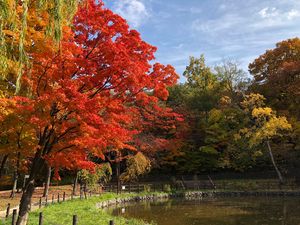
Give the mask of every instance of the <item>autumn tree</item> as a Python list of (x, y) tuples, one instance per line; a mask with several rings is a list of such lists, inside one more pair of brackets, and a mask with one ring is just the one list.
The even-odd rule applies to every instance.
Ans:
[[(26, 95), (1, 98), (1, 104), (7, 111), (1, 111), (1, 122), (7, 124), (11, 133), (16, 133), (16, 129), (22, 128), (21, 132), (24, 137), (20, 143), (23, 150), (21, 154), (30, 158), (29, 177), (25, 185), (22, 196), (17, 224), (26, 224), (32, 196), (37, 178), (48, 162), (54, 169), (54, 176), (58, 176), (58, 168), (70, 168), (76, 166), (87, 169), (94, 167), (94, 163), (89, 161), (89, 154), (103, 159), (106, 149), (134, 149), (131, 140), (140, 132), (139, 127), (132, 126), (136, 117), (141, 117), (135, 105), (139, 102), (151, 105), (158, 109), (164, 110), (158, 103), (158, 99), (165, 100), (168, 93), (166, 87), (175, 84), (178, 77), (172, 67), (159, 64), (152, 65), (148, 62), (154, 59), (154, 53), (156, 48), (142, 41), (137, 31), (130, 30), (124, 19), (104, 8), (102, 3), (91, 0), (80, 6), (74, 18), (72, 29), (64, 27), (58, 50), (41, 48), (29, 55), (31, 66), (23, 71), (21, 79), (22, 86), (30, 88), (32, 92), (30, 96)], [(45, 45), (55, 47), (53, 38), (46, 38)], [(16, 141), (9, 140), (9, 144), (14, 148)], [(153, 95), (146, 94), (153, 90)]]
[(278, 177), (280, 183), (283, 183), (284, 181), (283, 177), (278, 167), (274, 158), (271, 146), (272, 140), (277, 137), (282, 137), (286, 132), (291, 130), (292, 127), (284, 116), (277, 116), (275, 112), (270, 108), (265, 106), (265, 99), (262, 95), (258, 94), (251, 94), (246, 96), (244, 100), (241, 104), (244, 109), (245, 113), (249, 116), (248, 121), (248, 127), (241, 129), (239, 133), (238, 138), (245, 138), (251, 147), (263, 144), (267, 145), (268, 152), (273, 165)]
[(276, 44), (276, 47), (267, 51), (256, 59), (249, 66), (249, 72), (253, 75), (255, 80), (250, 87), (250, 91), (259, 93), (265, 96), (268, 104), (279, 113), (286, 116), (289, 120), (293, 128), (288, 142), (283, 150), (287, 148), (288, 154), (282, 152), (283, 157), (292, 164), (297, 164), (297, 155), (292, 154), (299, 149), (299, 143), (300, 135), (297, 127), (299, 127), (300, 111), (300, 89), (299, 91), (300, 81), (299, 77), (300, 73), (300, 39), (298, 38), (287, 39)]
[[(135, 106), (139, 113), (139, 117), (135, 117), (133, 126), (138, 128), (142, 131), (136, 135), (132, 143), (136, 147), (133, 149), (123, 149), (115, 154), (117, 163), (116, 166), (118, 183), (119, 189), (122, 182), (136, 181), (141, 176), (149, 172), (151, 168), (157, 168), (161, 166), (164, 161), (162, 156), (166, 151), (170, 154), (177, 154), (179, 148), (180, 138), (177, 131), (179, 124), (184, 120), (182, 115), (175, 113), (172, 109), (167, 106), (163, 100), (166, 100), (167, 94), (164, 99), (159, 99), (155, 100), (156, 104), (143, 100), (136, 102)], [(147, 93), (152, 100), (153, 98), (154, 92), (152, 91)]]
[(295, 116), (298, 120), (300, 117), (300, 107), (299, 109), (300, 101), (300, 38), (293, 38), (277, 43), (276, 48), (268, 50), (256, 59), (249, 66), (249, 71), (254, 77), (254, 82), (250, 89), (257, 92), (258, 92), (264, 95), (271, 106), (288, 116)]
[(0, 14), (0, 66), (0, 77), (1, 85), (7, 91), (11, 93), (18, 93), (21, 89), (21, 79), (23, 75), (23, 70), (30, 65), (29, 57), (32, 52), (39, 51), (40, 48), (52, 48), (44, 44), (45, 37), (50, 37), (58, 44), (62, 37), (62, 30), (64, 25), (70, 24), (77, 9), (78, 1), (76, 0), (60, 0), (56, 1), (52, 0), (48, 1), (38, 0), (39, 1), (31, 0), (17, 1), (6, 0), (1, 1)]
[[(33, 0), (17, 1), (5, 0), (0, 2), (0, 95), (6, 97), (20, 94), (30, 96), (32, 91), (29, 86), (22, 86), (21, 81), (26, 69), (31, 68), (31, 62), (30, 57), (33, 53), (38, 51), (42, 48), (46, 51), (48, 48), (50, 52), (53, 46), (58, 46), (61, 39), (63, 26), (72, 22), (74, 13), (76, 12), (78, 1), (74, 0), (68, 1), (37, 1)], [(2, 171), (6, 162), (20, 161), (18, 158), (22, 158), (20, 163), (14, 163), (18, 166), (22, 161), (23, 156), (19, 157), (20, 152), (8, 152), (5, 147), (6, 139), (5, 135), (1, 139), (0, 145), (4, 145), (0, 153), (3, 157), (0, 170)], [(19, 175), (19, 169), (15, 167), (13, 178), (13, 186), (12, 197), (14, 194)], [(52, 46), (48, 46), (45, 42), (46, 36), (56, 41)]]
[(227, 60), (212, 69), (205, 64), (203, 56), (198, 59), (192, 58), (184, 74), (187, 78), (187, 82), (170, 88), (170, 95), (168, 99), (168, 105), (185, 116), (185, 132), (181, 147), (181, 155), (174, 159), (174, 164), (179, 166), (176, 169), (182, 172), (196, 173), (200, 172), (217, 171), (227, 169), (237, 171), (244, 171), (256, 166), (257, 161), (261, 159), (261, 155), (258, 150), (250, 148), (246, 141), (236, 141), (233, 137), (239, 130), (248, 125), (248, 120), (243, 110), (240, 106), (240, 102), (247, 91), (247, 88), (250, 83), (247, 75), (234, 60)]
[(151, 168), (151, 162), (143, 153), (139, 152), (137, 154), (128, 158), (126, 162), (126, 170), (120, 175), (120, 179), (124, 182), (133, 181), (137, 180), (139, 176), (144, 175), (149, 172), (150, 172)]

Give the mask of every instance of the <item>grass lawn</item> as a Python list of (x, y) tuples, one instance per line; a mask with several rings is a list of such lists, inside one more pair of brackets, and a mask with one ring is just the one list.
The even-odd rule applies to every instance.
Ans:
[[(44, 219), (44, 225), (72, 225), (72, 218), (75, 213), (78, 217), (78, 225), (108, 225), (110, 220), (114, 220), (116, 225), (145, 225), (145, 222), (134, 219), (126, 219), (122, 217), (114, 217), (104, 210), (96, 208), (96, 203), (106, 200), (131, 196), (135, 194), (122, 194), (118, 196), (113, 193), (106, 193), (98, 197), (91, 197), (87, 200), (74, 199), (74, 200), (53, 204), (39, 210), (34, 211), (30, 213), (29, 218), (28, 225), (38, 225), (39, 212), (42, 211)], [(11, 224), (11, 217), (6, 221), (1, 220), (0, 224), (6, 225)]]

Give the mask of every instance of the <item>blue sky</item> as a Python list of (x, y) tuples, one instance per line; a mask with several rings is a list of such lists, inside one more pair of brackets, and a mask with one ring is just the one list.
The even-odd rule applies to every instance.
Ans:
[(131, 27), (138, 30), (141, 34), (143, 39), (153, 45), (158, 47), (156, 57), (159, 62), (173, 65), (181, 76), (189, 60), (189, 56), (199, 56), (203, 53), (206, 57), (207, 63), (211, 66), (215, 65), (228, 58), (238, 60), (242, 68), (247, 70), (247, 65), (266, 50), (275, 47), (276, 43), (282, 40), (295, 37), (300, 37), (300, 0), (104, 0), (106, 6), (124, 17), (129, 23)]

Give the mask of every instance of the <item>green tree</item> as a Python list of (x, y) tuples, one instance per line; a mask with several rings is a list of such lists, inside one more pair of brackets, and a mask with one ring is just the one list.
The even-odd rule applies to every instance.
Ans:
[(88, 188), (92, 190), (96, 189), (97, 185), (102, 184), (104, 184), (110, 181), (112, 174), (112, 169), (109, 163), (101, 163), (103, 164), (99, 164), (92, 170), (83, 169), (79, 171), (77, 175), (80, 181), (82, 191), (82, 188), (85, 193), (87, 188)]
[(190, 62), (183, 74), (186, 77), (188, 86), (197, 88), (198, 90), (203, 91), (209, 90), (214, 88), (216, 81), (216, 76), (212, 73), (210, 68), (205, 64), (205, 59), (204, 55), (201, 55), (200, 58), (190, 57)]
[(230, 59), (226, 60), (225, 60), (220, 64), (214, 67), (214, 70), (218, 79), (223, 87), (223, 95), (225, 95), (229, 97), (235, 104), (239, 103), (239, 97), (246, 91), (248, 86), (250, 83), (250, 79), (245, 71), (239, 67), (239, 63), (237, 61)]
[(169, 89), (170, 93), (168, 104), (172, 108), (185, 116), (185, 121), (181, 126), (185, 134), (183, 135), (184, 143), (180, 146), (182, 154), (177, 156), (177, 161), (176, 165), (179, 165), (181, 171), (185, 171), (198, 173), (200, 171), (207, 171), (215, 168), (220, 154), (213, 146), (208, 144), (210, 135), (208, 127), (210, 111), (218, 107), (221, 96), (221, 84), (217, 77), (205, 63), (205, 59), (202, 54), (200, 58), (190, 57), (190, 62), (183, 75), (187, 78), (187, 83), (178, 85)]

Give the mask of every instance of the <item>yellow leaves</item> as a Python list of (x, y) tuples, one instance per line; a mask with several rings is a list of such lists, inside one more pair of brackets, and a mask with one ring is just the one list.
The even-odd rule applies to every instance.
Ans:
[(265, 105), (264, 100), (265, 102), (265, 97), (262, 95), (254, 93), (249, 94), (251, 95), (246, 95), (244, 99), (241, 103), (242, 106), (246, 112), (251, 112), (254, 108), (259, 107), (261, 107)]
[(232, 103), (232, 99), (228, 96), (222, 96), (220, 100), (220, 105), (225, 106), (230, 105)]
[(259, 94), (251, 94), (246, 96), (243, 102), (241, 103), (244, 108), (245, 106), (245, 112), (251, 112), (251, 114), (249, 115), (251, 123), (248, 127), (241, 129), (235, 138), (244, 137), (248, 139), (250, 146), (254, 146), (258, 145), (267, 140), (269, 140), (277, 136), (283, 136), (284, 132), (290, 131), (292, 128), (291, 124), (287, 121), (286, 117), (277, 116), (275, 112), (269, 107), (263, 107), (265, 98)]
[[(0, 98), (0, 120), (3, 115), (4, 117), (12, 113), (13, 113), (12, 105), (13, 107), (15, 103), (15, 102), (11, 100), (4, 99)], [(5, 95), (5, 93), (1, 92), (0, 91), (0, 96)]]
[(292, 129), (291, 123), (290, 125), (285, 117), (277, 117), (276, 115), (272, 115), (271, 117), (262, 124), (257, 126), (258, 127), (253, 128), (252, 133), (250, 140), (250, 145), (254, 146), (259, 144), (266, 140), (270, 139), (276, 136), (282, 136), (284, 132), (289, 131)]
[(291, 123), (290, 125), (285, 117), (278, 117), (274, 116), (265, 124), (264, 128), (269, 131), (273, 131), (274, 135), (278, 133), (276, 131), (282, 130), (283, 131), (287, 131), (292, 129)]
[(252, 112), (252, 117), (255, 118), (267, 117), (271, 117), (273, 113), (273, 110), (272, 109), (268, 107), (263, 108), (259, 107), (261, 108), (254, 108)]
[(239, 132), (233, 135), (235, 141), (237, 141), (243, 138), (250, 138), (252, 134), (252, 133), (251, 129), (245, 128), (241, 129), (240, 128)]
[(126, 171), (120, 176), (120, 179), (125, 182), (127, 181), (136, 180), (138, 177), (139, 176), (149, 172), (151, 168), (151, 161), (144, 155), (140, 152), (139, 151), (136, 155), (129, 158), (126, 163), (127, 165)]

